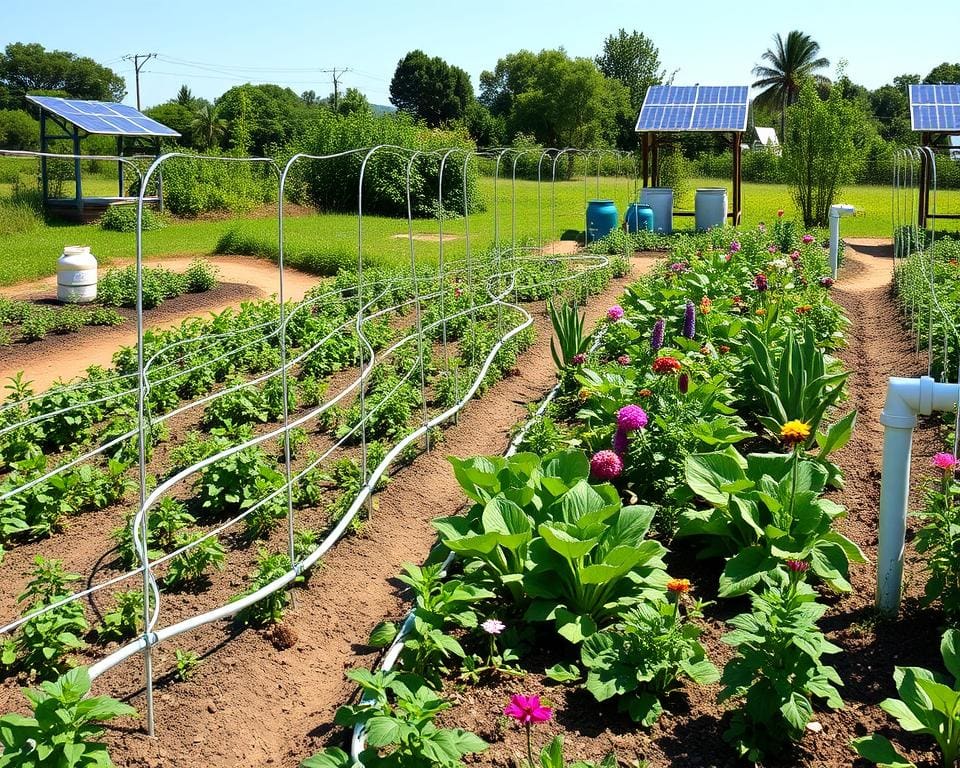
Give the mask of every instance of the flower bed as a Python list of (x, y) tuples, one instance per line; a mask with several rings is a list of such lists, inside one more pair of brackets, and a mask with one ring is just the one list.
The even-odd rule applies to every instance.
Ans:
[[(398, 705), (392, 686), (400, 679), (475, 706), (499, 691), (506, 716), (521, 720), (527, 731), (535, 718), (517, 718), (519, 710), (542, 711), (537, 695), (593, 707), (596, 715), (649, 727), (702, 685), (720, 682), (730, 753), (758, 762), (779, 754), (804, 734), (817, 706), (841, 707), (840, 678), (826, 658), (840, 649), (828, 642), (817, 622), (827, 609), (820, 596), (850, 591), (849, 565), (866, 561), (858, 547), (835, 528), (844, 510), (828, 497), (844, 478), (829, 456), (849, 440), (857, 414), (842, 407), (847, 374), (830, 352), (842, 345), (846, 319), (828, 296), (832, 286), (822, 248), (780, 220), (768, 231), (719, 231), (675, 241), (672, 257), (659, 271), (636, 283), (609, 312), (598, 344), (588, 344), (569, 309), (554, 309), (559, 386), (556, 399), (525, 435), (522, 452), (508, 459), (489, 457), (450, 461), (471, 505), (465, 515), (435, 520), (439, 542), (424, 568), (409, 566), (403, 579), (413, 590), (415, 608), (398, 642), (396, 625), (386, 623), (375, 630), (372, 645), (395, 644), (401, 669), (366, 678), (364, 703), (340, 712), (338, 723), (365, 726), (368, 738), (361, 759), (366, 766), (404, 764), (451, 764), (486, 745), (472, 740), (441, 760), (421, 729), (412, 731), (408, 708)], [(729, 618), (733, 609), (723, 668), (710, 659), (698, 636), (704, 612)], [(553, 741), (540, 758), (544, 765), (562, 765), (562, 742)], [(454, 727), (476, 719), (455, 707), (438, 721)], [(344, 753), (329, 751), (304, 765), (343, 765)], [(692, 555), (706, 562), (692, 572), (682, 561)], [(670, 578), (677, 565), (694, 579)], [(446, 580), (441, 560), (453, 553)], [(694, 595), (718, 596), (717, 606)]]

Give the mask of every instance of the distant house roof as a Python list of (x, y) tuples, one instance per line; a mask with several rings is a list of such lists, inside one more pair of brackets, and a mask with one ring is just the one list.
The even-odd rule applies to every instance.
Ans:
[(758, 141), (762, 144), (765, 145), (779, 146), (779, 143), (775, 128), (769, 127), (755, 127)]
[(148, 117), (136, 109), (124, 104), (27, 95), (26, 99), (37, 106), (75, 126), (89, 134), (142, 137), (179, 137), (180, 133)]

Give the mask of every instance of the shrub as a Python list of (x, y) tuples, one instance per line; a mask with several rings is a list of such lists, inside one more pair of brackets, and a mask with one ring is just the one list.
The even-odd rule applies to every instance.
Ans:
[[(127, 233), (136, 231), (137, 214), (135, 205), (111, 205), (105, 212), (98, 222), (100, 227), (105, 230)], [(152, 231), (161, 229), (166, 225), (161, 217), (149, 208), (144, 207), (142, 218), (142, 231)]]
[(193, 260), (187, 269), (182, 275), (185, 282), (185, 289), (187, 293), (196, 293), (209, 291), (216, 287), (218, 282), (217, 277), (218, 271), (216, 267), (209, 262), (203, 259), (198, 258)]
[(177, 158), (163, 164), (163, 186), (165, 206), (176, 215), (196, 216), (203, 213), (220, 211), (243, 212), (276, 200), (278, 185), (276, 177), (266, 165), (239, 162)]

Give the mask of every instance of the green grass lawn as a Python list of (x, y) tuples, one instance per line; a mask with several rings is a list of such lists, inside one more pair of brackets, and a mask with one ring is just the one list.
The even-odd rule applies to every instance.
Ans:
[[(601, 178), (598, 189), (596, 178), (542, 185), (538, 193), (536, 182), (516, 181), (516, 216), (512, 209), (513, 185), (508, 181), (499, 181), (495, 207), (493, 179), (483, 177), (480, 184), (487, 210), (464, 219), (443, 222), (444, 233), (457, 238), (443, 243), (445, 257), (455, 259), (465, 254), (465, 230), (468, 225), (472, 248), (486, 248), (498, 234), (501, 243), (542, 237), (544, 242), (561, 237), (566, 230), (582, 230), (585, 201), (597, 196), (614, 198), (622, 214), (635, 192), (632, 180)], [(89, 245), (102, 264), (134, 255), (134, 235), (101, 230), (97, 225), (42, 225), (28, 232), (0, 237), (0, 285), (53, 274), (57, 260), (65, 245)], [(263, 246), (257, 252), (276, 249), (277, 227), (275, 217), (255, 218), (239, 215), (235, 218), (213, 221), (175, 221), (162, 230), (144, 233), (144, 254), (152, 260), (167, 255), (211, 254), (223, 235), (233, 229), (238, 240)], [(288, 217), (285, 223), (287, 251), (291, 264), (310, 263), (327, 271), (339, 264), (351, 265), (356, 263), (358, 236), (357, 216), (328, 214)], [(890, 237), (892, 189), (880, 186), (859, 186), (846, 189), (840, 199), (857, 207), (857, 216), (842, 221), (842, 235)], [(363, 219), (364, 260), (367, 265), (405, 263), (409, 258), (406, 220), (366, 215)], [(760, 221), (771, 222), (780, 207), (788, 217), (796, 218), (796, 211), (785, 185), (744, 184), (743, 193), (744, 226), (754, 226)], [(940, 192), (938, 210), (960, 212), (960, 191)], [(441, 251), (438, 242), (415, 242), (416, 258), (434, 261)], [(440, 229), (436, 220), (416, 220), (413, 226), (415, 234), (436, 235)], [(106, 193), (111, 180), (85, 181), (85, 191)], [(690, 187), (731, 185), (726, 180), (696, 179)], [(693, 219), (677, 219), (677, 227), (692, 227)]]

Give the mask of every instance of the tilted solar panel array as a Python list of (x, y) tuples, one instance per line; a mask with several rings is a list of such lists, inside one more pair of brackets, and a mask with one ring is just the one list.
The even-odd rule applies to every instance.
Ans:
[(125, 136), (176, 137), (181, 136), (178, 132), (148, 117), (136, 109), (123, 104), (27, 95), (26, 99), (31, 102), (62, 118), (89, 133), (96, 134)]
[(749, 94), (748, 86), (679, 86), (659, 85), (649, 87), (634, 130), (638, 132), (664, 131), (746, 131)]
[(918, 84), (908, 86), (911, 116), (911, 125), (913, 130), (926, 132), (935, 131), (960, 132), (960, 84)]

